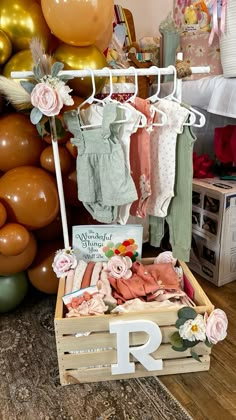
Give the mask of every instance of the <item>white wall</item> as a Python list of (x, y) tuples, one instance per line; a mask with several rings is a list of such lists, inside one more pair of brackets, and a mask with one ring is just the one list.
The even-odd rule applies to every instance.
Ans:
[(159, 30), (158, 30), (160, 22), (166, 17), (169, 12), (173, 10), (173, 0), (115, 0), (114, 3), (119, 4), (128, 9), (132, 12), (135, 24), (136, 36), (137, 40), (145, 36), (159, 36)]

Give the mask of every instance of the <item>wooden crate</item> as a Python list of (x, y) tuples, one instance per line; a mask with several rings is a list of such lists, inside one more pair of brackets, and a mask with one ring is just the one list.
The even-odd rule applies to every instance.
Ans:
[[(210, 349), (203, 343), (199, 343), (194, 349), (200, 357), (202, 363), (193, 359), (190, 354), (190, 349), (184, 352), (177, 352), (172, 349), (169, 337), (176, 329), (174, 325), (177, 319), (177, 309), (169, 308), (161, 308), (157, 311), (153, 311), (119, 314), (110, 314), (98, 316), (87, 316), (79, 318), (63, 318), (63, 305), (62, 298), (65, 288), (65, 279), (61, 278), (59, 284), (55, 316), (55, 332), (61, 385), (63, 385), (121, 379), (126, 379), (134, 377), (156, 376), (209, 370), (210, 366)], [(160, 327), (162, 335), (162, 341), (160, 347), (151, 355), (155, 359), (163, 359), (163, 369), (156, 371), (148, 371), (138, 362), (131, 356), (130, 360), (135, 362), (135, 372), (130, 374), (113, 375), (111, 371), (111, 364), (117, 363), (116, 340), (116, 335), (109, 332), (109, 323), (118, 320), (126, 321), (137, 320), (149, 320), (154, 322)], [(196, 312), (203, 314), (206, 312), (210, 313), (214, 308), (210, 301), (184, 262), (180, 262), (184, 272), (194, 288), (195, 294)], [(130, 346), (136, 346), (143, 345), (147, 340), (147, 334), (143, 332), (130, 333)], [(141, 261), (145, 264), (151, 264), (154, 259), (148, 258)], [(90, 332), (90, 334), (77, 337), (74, 334)]]

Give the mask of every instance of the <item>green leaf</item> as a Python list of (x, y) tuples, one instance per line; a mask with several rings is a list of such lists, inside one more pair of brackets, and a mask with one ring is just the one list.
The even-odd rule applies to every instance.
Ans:
[(175, 327), (178, 328), (183, 325), (186, 321), (186, 319), (184, 318), (178, 318), (178, 319), (175, 324)]
[(178, 331), (174, 332), (170, 337), (170, 341), (173, 346), (178, 347), (179, 347), (179, 348), (183, 346), (183, 340), (180, 336)]
[(64, 68), (64, 64), (60, 62), (55, 62), (52, 67), (51, 72), (52, 77), (56, 77), (60, 71)]
[(58, 138), (63, 139), (65, 137), (66, 133), (66, 131), (60, 119), (56, 118), (55, 119), (56, 128), (57, 136)]
[(180, 318), (184, 318), (186, 320), (191, 319), (195, 319), (197, 315), (196, 311), (192, 308), (188, 307), (185, 307), (181, 308), (178, 312), (178, 317)]
[(61, 75), (56, 77), (58, 77), (58, 79), (59, 79), (66, 82), (67, 81), (75, 78), (73, 77), (75, 76), (69, 75)]
[(177, 347), (173, 345), (172, 344), (172, 349), (179, 352), (183, 352), (187, 350), (187, 347), (183, 346), (181, 347)]
[(211, 348), (215, 345), (212, 343), (211, 343), (206, 337), (205, 343), (207, 347)]
[(44, 75), (41, 70), (39, 66), (38, 65), (34, 65), (33, 68), (33, 72), (35, 76), (35, 78), (39, 81)]
[(196, 341), (184, 340), (183, 341), (184, 346), (187, 346), (185, 347), (190, 348), (195, 346), (201, 341), (196, 340), (198, 341), (194, 340)]
[(192, 350), (191, 351), (191, 356), (196, 360), (199, 362), (201, 362), (201, 360), (198, 355), (197, 353)]
[(37, 125), (41, 119), (43, 115), (42, 113), (38, 108), (34, 107), (31, 111), (30, 116), (30, 120), (33, 124)]
[(43, 137), (45, 132), (44, 131), (44, 127), (40, 122), (36, 124), (36, 128), (40, 136)]
[(26, 93), (27, 91), (30, 95), (31, 93), (35, 86), (36, 85), (27, 81), (21, 80), (20, 82), (21, 86), (25, 89)]

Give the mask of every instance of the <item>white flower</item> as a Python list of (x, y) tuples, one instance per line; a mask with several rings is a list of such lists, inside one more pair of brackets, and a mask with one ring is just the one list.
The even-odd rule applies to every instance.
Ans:
[(70, 87), (66, 85), (65, 84), (63, 81), (59, 81), (57, 87), (58, 92), (61, 97), (63, 101), (64, 105), (68, 105), (69, 106), (74, 104), (74, 100), (73, 99), (70, 95), (70, 92), (72, 92), (72, 88), (71, 90)]
[(206, 337), (206, 325), (204, 319), (202, 315), (198, 314), (196, 318), (187, 320), (179, 329), (179, 334), (182, 339), (192, 341), (205, 341)]

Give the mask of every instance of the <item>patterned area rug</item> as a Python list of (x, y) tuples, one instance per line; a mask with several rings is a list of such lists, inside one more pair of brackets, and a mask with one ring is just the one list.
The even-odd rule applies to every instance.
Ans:
[(61, 387), (59, 381), (53, 322), (54, 321), (55, 296), (42, 295), (31, 291), (22, 305), (14, 312), (0, 315), (0, 420), (153, 420), (188, 420), (192, 419), (184, 409), (156, 377), (105, 382)]

